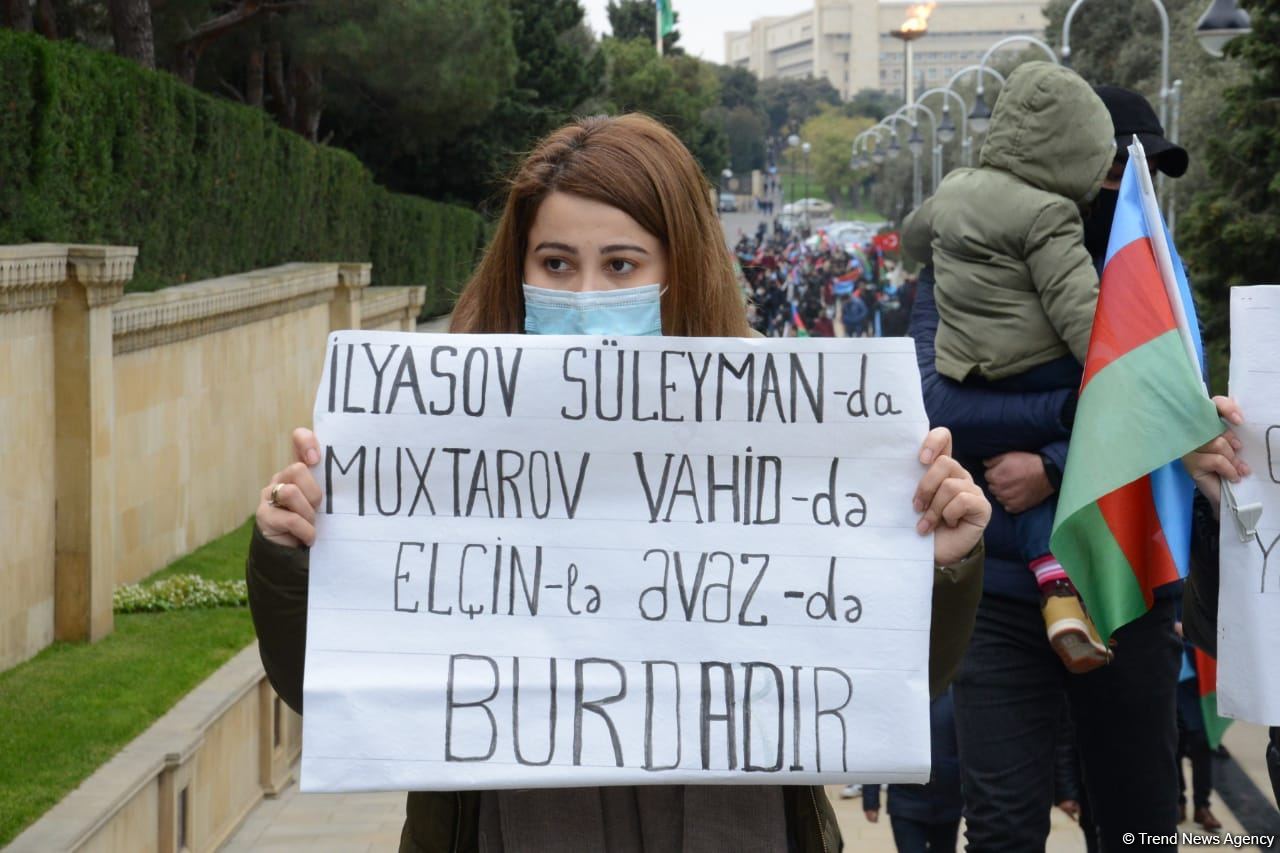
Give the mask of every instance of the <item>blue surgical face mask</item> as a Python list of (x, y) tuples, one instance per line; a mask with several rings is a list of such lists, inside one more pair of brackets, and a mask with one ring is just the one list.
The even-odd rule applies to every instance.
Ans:
[(546, 289), (524, 284), (525, 332), (529, 334), (611, 335), (660, 336), (662, 332), (660, 309), (661, 286), (656, 284), (605, 291), (573, 292)]

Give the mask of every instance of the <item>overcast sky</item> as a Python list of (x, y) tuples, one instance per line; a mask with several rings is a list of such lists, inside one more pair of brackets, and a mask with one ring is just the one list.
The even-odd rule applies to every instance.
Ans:
[[(724, 61), (724, 35), (726, 31), (746, 29), (751, 21), (758, 17), (785, 15), (803, 11), (813, 6), (813, 0), (673, 0), (674, 9), (679, 15), (680, 45), (689, 53), (707, 60), (720, 63)], [(598, 35), (609, 32), (606, 10), (608, 0), (582, 0), (592, 27)]]

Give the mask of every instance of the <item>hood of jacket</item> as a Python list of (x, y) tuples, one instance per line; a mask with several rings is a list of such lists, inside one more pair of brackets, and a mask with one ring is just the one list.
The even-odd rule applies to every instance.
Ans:
[(1096, 194), (1114, 158), (1115, 146), (1113, 122), (1103, 102), (1080, 76), (1070, 70), (1045, 61), (1021, 64), (1008, 78), (998, 97), (991, 117), (987, 138), (980, 152), (980, 165), (1011, 173), (1028, 184), (1081, 203)]

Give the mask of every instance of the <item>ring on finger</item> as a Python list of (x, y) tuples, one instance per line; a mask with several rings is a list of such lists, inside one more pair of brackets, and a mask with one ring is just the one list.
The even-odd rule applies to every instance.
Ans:
[(285, 484), (279, 483), (272, 487), (268, 500), (268, 506), (280, 508), (282, 505), (279, 501), (279, 492)]

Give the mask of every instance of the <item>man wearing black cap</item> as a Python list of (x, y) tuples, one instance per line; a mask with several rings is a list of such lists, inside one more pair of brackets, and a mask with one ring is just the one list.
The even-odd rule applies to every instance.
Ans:
[[(1120, 747), (1136, 765), (1137, 777), (1173, 802), (1169, 787), (1177, 777), (1177, 716), (1167, 711), (1171, 702), (1175, 707), (1181, 660), (1172, 650), (1178, 641), (1175, 625), (1176, 600), (1182, 596), (1182, 583), (1172, 583), (1156, 589), (1154, 607), (1133, 626), (1144, 623), (1142, 632), (1133, 631), (1121, 641), (1128, 649), (1116, 648), (1117, 656), (1136, 653), (1134, 646), (1139, 644), (1147, 668), (1135, 679), (1115, 671), (1095, 683), (1082, 685), (1086, 696), (1074, 696), (1073, 709), (1081, 737), (1087, 776), (1090, 756), (1084, 742), (1093, 740), (1093, 763), (1106, 762), (1117, 754), (1114, 739), (1098, 732), (1116, 731), (1116, 714), (1147, 719), (1148, 726), (1141, 737)], [(1116, 157), (1099, 193), (1089, 205), (1083, 221), (1086, 246), (1101, 274), (1118, 199), (1120, 183), (1129, 158), (1128, 148), (1135, 135), (1142, 144), (1153, 179), (1158, 171), (1174, 179), (1183, 176), (1189, 167), (1188, 151), (1168, 140), (1153, 108), (1140, 93), (1114, 86), (1096, 86), (1095, 91), (1108, 109), (1116, 132)], [(1115, 809), (1112, 801), (1128, 799), (1136, 777), (1111, 775), (1088, 786), (1095, 814)], [(1114, 845), (1114, 833), (1123, 826), (1099, 827), (1104, 850)], [(1127, 831), (1149, 831), (1137, 826)]]
[[(997, 499), (986, 535), (988, 570), (973, 636), (954, 687), (969, 850), (975, 851), (1044, 849), (1053, 801), (1052, 757), (1064, 694), (1069, 699), (1078, 732), (1086, 795), (1097, 826), (1097, 839), (1103, 851), (1125, 850), (1125, 832), (1170, 838), (1176, 831), (1177, 799), (1175, 698), (1181, 647), (1173, 628), (1177, 587), (1160, 589), (1151, 611), (1116, 631), (1115, 662), (1084, 675), (1068, 675), (1047, 644), (1037, 602), (1001, 587), (994, 564), (1017, 561), (1018, 551), (1011, 544), (1012, 513), (1056, 493), (1075, 410), (1073, 391), (991, 395), (982, 389), (944, 379), (935, 369), (934, 338), (938, 323), (931, 266), (921, 271), (911, 326), (920, 365), (926, 405), (932, 422), (952, 428), (957, 453), (979, 458), (976, 476)], [(1176, 178), (1188, 169), (1187, 151), (1165, 140), (1158, 118), (1142, 95), (1112, 86), (1096, 89), (1111, 117), (1117, 140), (1117, 155), (1102, 189), (1089, 206), (1081, 238), (1099, 268), (1105, 256), (1129, 144), (1135, 134), (1141, 139), (1152, 167)], [(1176, 851), (1175, 843), (1157, 843), (1143, 849)]]
[(1159, 171), (1172, 178), (1180, 178), (1187, 170), (1190, 161), (1186, 150), (1166, 139), (1161, 125), (1153, 109), (1143, 96), (1130, 90), (1112, 86), (1096, 86), (1095, 91), (1107, 107), (1115, 127), (1116, 143), (1116, 158), (1099, 193), (1090, 205), (1089, 214), (1084, 220), (1086, 246), (1099, 268), (1106, 254), (1107, 244), (1116, 207), (1120, 182), (1128, 159), (1128, 148), (1135, 134), (1143, 146), (1152, 174)]

